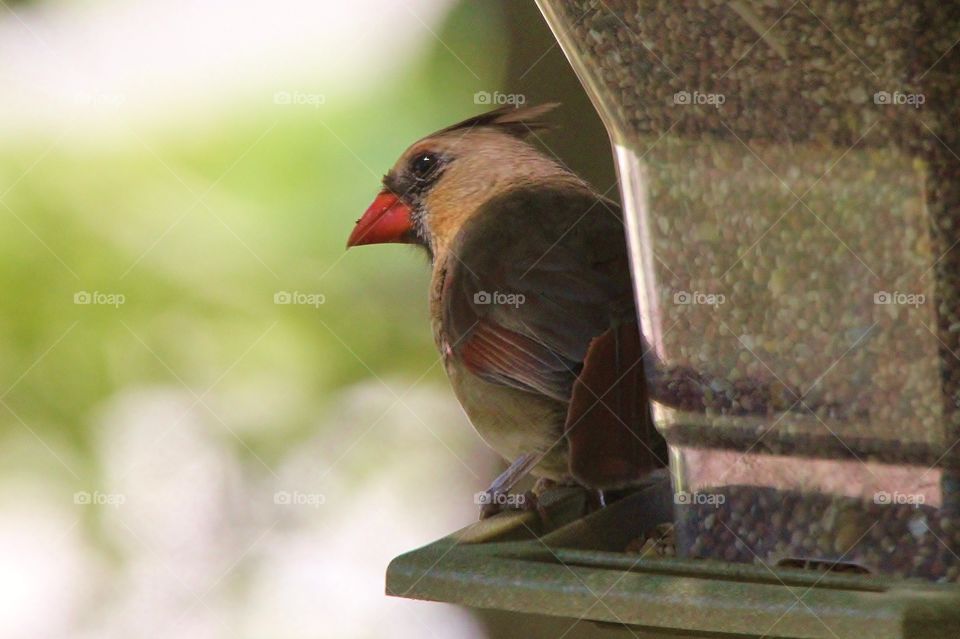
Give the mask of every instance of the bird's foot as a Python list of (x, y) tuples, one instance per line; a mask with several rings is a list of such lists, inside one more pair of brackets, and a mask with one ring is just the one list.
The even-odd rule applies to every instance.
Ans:
[(528, 453), (520, 456), (502, 473), (497, 477), (487, 490), (477, 496), (480, 507), (480, 520), (485, 519), (504, 510), (526, 510), (525, 504), (532, 500), (527, 493), (517, 494), (509, 493), (510, 489), (528, 473), (542, 458), (542, 453)]
[(528, 500), (527, 493), (514, 493), (498, 492), (486, 490), (480, 494), (480, 519), (485, 519), (493, 516), (506, 510), (527, 510), (526, 504)]
[(517, 493), (499, 492), (488, 490), (480, 494), (480, 510), (479, 519), (483, 520), (502, 512), (509, 511), (519, 511), (538, 510), (538, 502), (536, 494), (532, 491)]
[(544, 477), (540, 477), (536, 479), (531, 491), (536, 495), (542, 495), (545, 491), (560, 485), (555, 481)]
[(542, 523), (546, 525), (550, 523), (549, 514), (540, 501), (540, 496), (546, 491), (557, 486), (557, 482), (546, 478), (538, 478), (531, 489), (522, 493), (514, 493), (494, 492), (490, 490), (483, 492), (479, 518), (482, 520), (504, 511), (536, 511)]

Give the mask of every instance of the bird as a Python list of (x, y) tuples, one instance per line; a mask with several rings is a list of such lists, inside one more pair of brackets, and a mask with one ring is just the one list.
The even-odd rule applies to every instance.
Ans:
[[(380, 192), (353, 228), (346, 248), (383, 243), (409, 243), (425, 251), (432, 269), (428, 298), (431, 330), (455, 395), (480, 437), (510, 464), (484, 493), (487, 504), (498, 503), (528, 473), (542, 485), (578, 485), (599, 493), (636, 485), (667, 465), (667, 445), (652, 420), (644, 369), (651, 363), (637, 319), (624, 224), (619, 205), (595, 192), (587, 182), (530, 142), (551, 126), (545, 117), (557, 103), (532, 106), (505, 106), (466, 119), (426, 136), (409, 146), (384, 176)], [(481, 518), (497, 509), (481, 509)]]

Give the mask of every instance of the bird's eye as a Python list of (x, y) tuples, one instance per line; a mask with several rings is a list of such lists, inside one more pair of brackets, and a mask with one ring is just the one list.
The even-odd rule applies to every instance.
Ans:
[(410, 166), (414, 177), (421, 181), (431, 177), (431, 174), (438, 164), (438, 158), (435, 154), (428, 152), (424, 152), (415, 157), (412, 161)]

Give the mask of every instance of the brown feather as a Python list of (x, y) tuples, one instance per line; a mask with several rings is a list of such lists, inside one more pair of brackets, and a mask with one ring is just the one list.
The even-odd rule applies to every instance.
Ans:
[(647, 389), (643, 365), (643, 345), (636, 322), (611, 328), (591, 342), (580, 374), (575, 382), (567, 413), (566, 433), (570, 449), (570, 470), (574, 477), (586, 486), (609, 489), (627, 485), (643, 478), (651, 471), (667, 465), (665, 443), (656, 431), (649, 413)]

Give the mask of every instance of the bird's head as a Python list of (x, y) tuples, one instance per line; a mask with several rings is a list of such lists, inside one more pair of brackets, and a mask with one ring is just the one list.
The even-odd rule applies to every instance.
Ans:
[(463, 121), (419, 140), (405, 151), (384, 178), (382, 190), (357, 223), (347, 242), (347, 248), (364, 244), (401, 243), (420, 244), (433, 256), (446, 249), (466, 221), (472, 217), (484, 203), (514, 187), (566, 181), (582, 185), (578, 178), (529, 144), (526, 138), (547, 127), (541, 117), (558, 105), (552, 103), (528, 108), (501, 108)]

